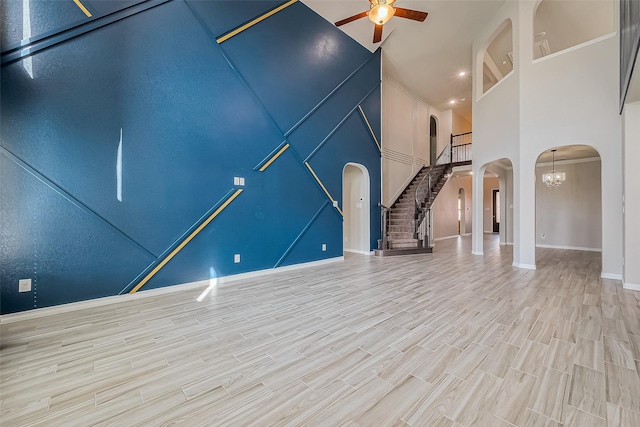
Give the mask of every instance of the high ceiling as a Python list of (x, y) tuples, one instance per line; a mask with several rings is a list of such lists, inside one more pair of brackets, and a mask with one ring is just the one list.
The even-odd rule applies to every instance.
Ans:
[[(396, 6), (410, 9), (421, 10), (429, 13), (426, 21), (422, 23), (395, 17), (384, 26), (383, 42), (374, 45), (372, 41), (374, 24), (365, 18), (345, 25), (339, 28), (370, 50), (375, 51), (382, 43), (383, 49), (383, 72), (424, 99), (437, 109), (443, 110), (452, 109), (471, 122), (471, 88), (472, 44), (479, 31), (486, 25), (505, 0), (419, 0), (398, 0)], [(368, 0), (302, 0), (305, 4), (331, 22), (368, 10), (369, 4)], [(462, 70), (468, 74), (464, 78), (458, 75)], [(452, 106), (450, 100), (457, 100)]]
[[(428, 12), (427, 20), (422, 23), (394, 17), (384, 27), (382, 43), (372, 44), (373, 24), (366, 17), (342, 26), (340, 29), (373, 52), (382, 44), (383, 72), (412, 91), (440, 110), (452, 109), (471, 122), (471, 83), (472, 43), (478, 34), (487, 24), (506, 0), (398, 0), (394, 6)], [(535, 42), (545, 42), (552, 53), (614, 31), (614, 2), (610, 0), (544, 0), (538, 7), (535, 19)], [(302, 0), (307, 5), (332, 23), (366, 10), (370, 7), (368, 0)], [(511, 39), (503, 42), (497, 41), (495, 51), (490, 54), (498, 68), (510, 66), (507, 55), (512, 49)], [(535, 58), (540, 57), (539, 47), (532, 46)], [(467, 73), (463, 78), (458, 75), (463, 71)], [(499, 72), (506, 74), (506, 69)]]

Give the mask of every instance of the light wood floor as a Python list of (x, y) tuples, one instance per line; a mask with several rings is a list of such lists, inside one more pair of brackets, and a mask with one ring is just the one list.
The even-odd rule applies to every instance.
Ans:
[(469, 238), (438, 241), (435, 253), (393, 258), (350, 256), (343, 262), (217, 286), (202, 302), (195, 301), (201, 290), (138, 300), (1, 326), (1, 368), (0, 421), (3, 426), (49, 426), (132, 425), (239, 426), (298, 425), (321, 426), (640, 426), (640, 294), (623, 290), (618, 282), (599, 279), (601, 254), (546, 249), (539, 251), (537, 272), (512, 268), (510, 247), (499, 247), (494, 236), (487, 236), (484, 257), (471, 256)]

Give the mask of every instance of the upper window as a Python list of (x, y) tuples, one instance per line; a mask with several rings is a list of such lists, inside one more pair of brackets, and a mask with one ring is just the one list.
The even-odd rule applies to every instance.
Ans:
[(483, 61), (483, 79), (482, 83), (483, 89), (483, 94), (487, 91), (501, 80), (513, 70), (513, 33), (511, 20), (506, 20), (504, 26), (495, 36), (489, 44), (484, 54)]
[(534, 37), (533, 56), (534, 60), (553, 53), (558, 52), (605, 35), (614, 32), (614, 2), (610, 0), (606, 1), (598, 0), (585, 1), (581, 0), (572, 1), (560, 0), (542, 0), (535, 11), (534, 20)]

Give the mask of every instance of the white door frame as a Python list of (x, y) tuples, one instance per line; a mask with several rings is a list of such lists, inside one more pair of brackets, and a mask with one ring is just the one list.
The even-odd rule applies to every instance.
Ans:
[[(343, 167), (342, 178), (343, 198), (342, 203), (344, 211), (345, 217), (343, 217), (343, 248), (344, 252), (351, 252), (369, 255), (371, 254), (370, 239), (370, 211), (371, 207), (370, 196), (370, 178), (369, 173), (366, 167), (357, 163), (349, 162)], [(348, 248), (344, 247), (344, 221), (350, 220), (346, 216), (352, 207), (347, 205), (351, 203), (345, 196), (345, 169), (349, 166), (359, 169), (362, 175), (363, 182), (362, 195), (359, 203), (361, 207), (357, 208), (360, 212), (358, 216), (358, 226), (360, 230), (360, 241), (355, 248), (353, 247)], [(355, 242), (349, 242), (351, 247)]]

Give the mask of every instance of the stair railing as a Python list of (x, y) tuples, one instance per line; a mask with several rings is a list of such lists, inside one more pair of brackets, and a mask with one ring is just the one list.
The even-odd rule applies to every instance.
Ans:
[(388, 222), (389, 216), (390, 208), (385, 206), (381, 203), (379, 203), (381, 210), (381, 240), (378, 245), (378, 249), (384, 250), (388, 249), (388, 232), (389, 220)]
[(437, 158), (435, 164), (430, 166), (426, 174), (416, 188), (414, 196), (416, 209), (415, 218), (415, 230), (416, 238), (421, 241), (423, 246), (427, 246), (431, 243), (425, 240), (429, 239), (431, 235), (432, 222), (431, 201), (433, 190), (433, 185), (435, 181), (434, 167), (441, 165), (450, 165), (455, 163), (472, 161), (472, 132), (467, 132), (462, 134), (454, 135), (450, 134), (450, 141)]
[(454, 163), (472, 161), (472, 132), (468, 132), (463, 134), (455, 135), (451, 135), (451, 162)]

